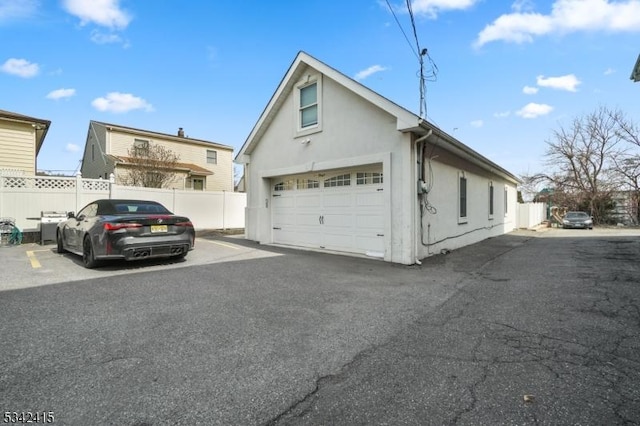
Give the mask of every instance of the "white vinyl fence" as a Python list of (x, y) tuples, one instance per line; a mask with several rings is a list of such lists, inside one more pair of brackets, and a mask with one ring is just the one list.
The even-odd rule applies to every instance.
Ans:
[(524, 229), (531, 228), (540, 224), (547, 219), (546, 214), (546, 203), (517, 203), (517, 228)]
[(242, 229), (245, 225), (246, 194), (222, 191), (205, 191), (160, 189), (120, 186), (108, 180), (96, 179), (85, 179), (79, 175), (75, 177), (24, 176), (0, 176), (0, 218), (12, 217), (20, 229), (27, 232), (39, 230), (42, 212), (54, 211), (59, 212), (76, 212), (92, 201), (104, 198), (137, 199), (158, 201), (174, 213), (189, 217), (197, 230), (212, 229)]

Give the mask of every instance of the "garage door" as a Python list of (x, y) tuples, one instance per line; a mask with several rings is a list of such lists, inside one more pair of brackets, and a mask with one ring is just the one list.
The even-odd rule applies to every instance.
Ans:
[(384, 233), (385, 215), (382, 171), (381, 167), (373, 169), (335, 172), (283, 177), (272, 180), (272, 201), (273, 239), (275, 243), (363, 254), (379, 257), (383, 257), (385, 244)]

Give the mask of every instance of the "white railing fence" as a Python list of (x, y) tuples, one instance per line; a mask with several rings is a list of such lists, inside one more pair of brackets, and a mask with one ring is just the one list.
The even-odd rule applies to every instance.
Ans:
[(12, 217), (20, 229), (27, 232), (39, 230), (42, 212), (53, 211), (76, 212), (92, 201), (103, 198), (139, 199), (158, 201), (175, 213), (190, 217), (197, 230), (214, 229), (242, 229), (245, 225), (246, 194), (222, 191), (203, 191), (145, 188), (116, 185), (113, 180), (93, 179), (84, 179), (79, 174), (75, 177), (23, 176), (0, 176), (0, 217)]
[(517, 216), (516, 221), (517, 228), (522, 229), (532, 228), (533, 227), (539, 225), (546, 220), (546, 203), (517, 203)]

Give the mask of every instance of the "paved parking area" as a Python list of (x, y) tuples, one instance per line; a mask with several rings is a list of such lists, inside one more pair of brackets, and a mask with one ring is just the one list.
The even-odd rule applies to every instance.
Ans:
[(106, 262), (104, 266), (94, 269), (85, 269), (80, 257), (71, 253), (57, 254), (55, 244), (44, 244), (30, 243), (17, 246), (0, 246), (0, 257), (5, 271), (9, 271), (5, 279), (0, 280), (0, 291), (46, 285), (56, 283), (89, 279), (140, 272), (148, 272), (214, 263), (256, 259), (264, 257), (279, 256), (276, 252), (256, 248), (255, 244), (245, 241), (243, 235), (219, 237), (211, 236), (197, 238), (195, 248), (185, 259), (180, 260), (160, 259), (131, 262), (123, 261)]

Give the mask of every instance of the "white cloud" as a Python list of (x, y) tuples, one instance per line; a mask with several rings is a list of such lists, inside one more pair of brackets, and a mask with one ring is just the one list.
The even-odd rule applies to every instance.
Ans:
[(524, 86), (523, 90), (522, 90), (524, 94), (533, 95), (531, 94), (536, 94), (539, 90), (538, 88), (529, 86)]
[(0, 0), (0, 22), (5, 22), (10, 20), (28, 17), (34, 15), (37, 11), (40, 3), (36, 0), (23, 0), (19, 1), (13, 0)]
[(577, 92), (577, 86), (581, 84), (581, 83), (574, 74), (570, 74), (565, 76), (555, 77), (550, 77), (546, 78), (542, 75), (537, 77), (537, 84), (542, 87), (548, 87), (553, 89), (570, 91), (571, 92)]
[(79, 151), (80, 149), (81, 148), (77, 145), (72, 143), (68, 143), (65, 148), (65, 151), (68, 152), (74, 153)]
[(366, 69), (357, 73), (355, 76), (355, 80), (359, 81), (365, 79), (375, 73), (384, 71), (388, 68), (383, 67), (379, 65), (373, 65)]
[(613, 70), (615, 69), (609, 68), (604, 71), (604, 75), (611, 75), (615, 73), (617, 71)]
[(640, 0), (622, 0), (618, 1), (604, 0), (556, 0), (552, 6), (551, 13), (547, 15), (530, 12), (522, 12), (523, 8), (514, 8), (515, 12), (510, 14), (504, 14), (488, 25), (479, 34), (473, 46), (478, 47), (493, 41), (502, 41), (518, 43), (532, 42), (534, 37), (550, 34), (562, 34), (581, 31), (593, 32), (597, 31), (620, 32), (640, 32)]
[(147, 111), (153, 111), (153, 106), (143, 99), (130, 94), (115, 92), (111, 92), (106, 95), (106, 97), (101, 97), (97, 98), (92, 101), (92, 106), (99, 111), (106, 112), (122, 113), (137, 109), (141, 109)]
[(63, 89), (58, 89), (51, 92), (45, 97), (48, 99), (52, 99), (56, 100), (64, 98), (68, 98), (74, 96), (76, 92), (75, 89), (67, 89), (61, 88)]
[(28, 78), (36, 76), (39, 72), (39, 65), (28, 61), (24, 59), (11, 58), (4, 63), (0, 69), (4, 72), (10, 74), (16, 75), (24, 78)]
[(501, 112), (497, 112), (493, 114), (494, 117), (499, 118), (505, 118), (509, 116), (510, 116), (511, 112), (509, 111), (505, 111)]
[(523, 107), (523, 108), (516, 112), (517, 115), (523, 118), (529, 119), (536, 118), (540, 116), (549, 114), (553, 110), (552, 106), (545, 104), (529, 103)]
[(483, 120), (473, 120), (475, 121), (471, 121), (470, 124), (472, 127), (479, 128), (483, 126), (484, 124)]
[(113, 29), (122, 29), (126, 28), (132, 19), (131, 15), (119, 7), (119, 0), (63, 0), (63, 8), (69, 13), (79, 18), (82, 26), (91, 23)]
[(480, 1), (478, 0), (412, 0), (412, 9), (415, 14), (420, 14), (429, 16), (431, 18), (437, 18), (438, 13), (451, 10), (463, 10), (471, 8), (474, 5)]
[(117, 34), (113, 33), (103, 33), (99, 31), (95, 30), (91, 32), (90, 40), (97, 44), (102, 44), (121, 43), (123, 42), (122, 38)]

